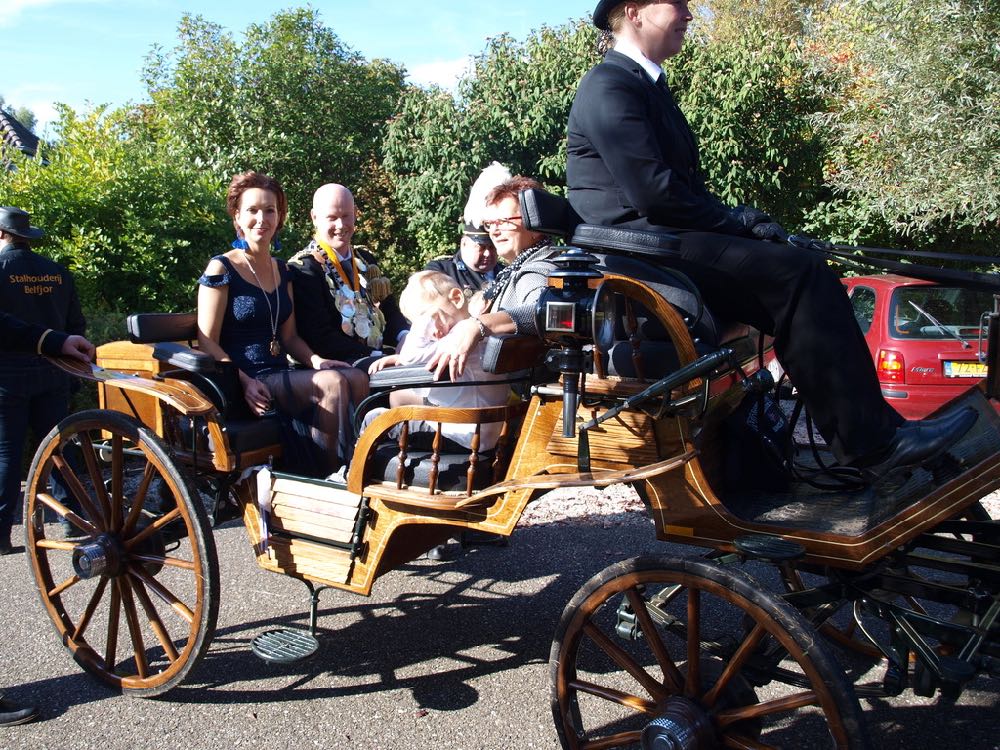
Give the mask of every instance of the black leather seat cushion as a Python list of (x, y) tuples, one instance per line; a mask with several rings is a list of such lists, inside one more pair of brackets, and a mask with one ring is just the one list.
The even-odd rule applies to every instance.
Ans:
[[(237, 457), (245, 453), (271, 446), (281, 445), (281, 426), (277, 417), (270, 416), (262, 418), (251, 418), (228, 420), (224, 423), (230, 449)], [(203, 449), (209, 447), (209, 435), (207, 425), (202, 417), (195, 420), (195, 427), (199, 439), (198, 443)], [(191, 424), (189, 419), (181, 419), (179, 423), (182, 441), (187, 445), (191, 445)]]
[(238, 455), (281, 443), (281, 427), (278, 417), (271, 417), (230, 420), (226, 422), (226, 430), (230, 446), (234, 453)]
[(197, 339), (197, 317), (195, 312), (189, 313), (140, 313), (129, 315), (126, 319), (126, 325), (130, 341), (134, 343), (152, 343), (191, 340)]
[(608, 226), (581, 224), (574, 229), (570, 245), (596, 251), (616, 251), (662, 259), (666, 256), (678, 255), (680, 240), (672, 234)]
[[(443, 491), (465, 491), (467, 487), (467, 475), (470, 453), (466, 449), (464, 453), (441, 453), (438, 468), (437, 489)], [(399, 463), (398, 455), (399, 449), (395, 442), (385, 442), (375, 447), (368, 465), (368, 482), (380, 478), (387, 482), (396, 483)], [(432, 451), (410, 448), (404, 466), (404, 483), (412, 487), (423, 488), (429, 487), (432, 464)], [(493, 467), (494, 451), (477, 453), (479, 458), (473, 484), (475, 490), (482, 490), (493, 484)]]

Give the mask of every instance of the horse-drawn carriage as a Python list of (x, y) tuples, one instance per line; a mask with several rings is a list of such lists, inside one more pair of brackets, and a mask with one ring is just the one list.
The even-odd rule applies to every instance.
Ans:
[[(639, 746), (682, 747), (868, 746), (858, 695), (957, 693), (979, 673), (1000, 673), (1000, 525), (983, 516), (978, 500), (1000, 486), (1000, 421), (990, 400), (1000, 395), (995, 379), (1000, 316), (990, 316), (990, 380), (949, 407), (970, 406), (980, 414), (975, 427), (939, 463), (857, 486), (817, 487), (803, 480), (772, 488), (745, 486), (727, 465), (733, 415), (768, 384), (755, 335), (708, 326), (694, 291), (675, 273), (664, 285), (620, 270), (636, 262), (652, 268), (674, 247), (668, 236), (578, 225), (537, 309), (542, 339), (494, 338), (488, 342), (485, 366), (506, 376), (520, 399), (489, 409), (393, 408), (378, 416), (359, 437), (346, 482), (310, 479), (265, 468), (281, 451), (275, 424), (246, 415), (230, 374), (183, 342), (195, 339), (193, 315), (139, 315), (129, 318), (130, 339), (101, 349), (119, 370), (74, 368), (78, 376), (98, 380), (103, 408), (70, 416), (42, 443), (32, 464), (26, 490), (26, 547), (43, 603), (64, 644), (84, 669), (128, 693), (159, 696), (183, 681), (210, 646), (221, 596), (211, 521), (237, 510), (261, 567), (306, 581), (313, 593), (313, 618), (319, 585), (368, 594), (376, 579), (464, 528), (510, 536), (528, 503), (552, 488), (628, 485), (639, 493), (660, 539), (705, 548), (688, 557), (648, 556), (614, 564), (586, 583), (565, 607), (551, 650), (552, 708), (561, 744), (571, 749)], [(854, 688), (836, 659), (836, 647), (873, 655), (886, 663), (881, 683)], [(522, 213), (533, 230), (565, 231), (543, 195), (522, 195)], [(273, 660), (309, 647), (309, 639), (278, 631), (259, 637), (254, 650)], [(442, 424), (475, 425), (471, 448), (458, 451), (443, 438)], [(776, 570), (779, 587), (761, 585), (739, 568), (746, 561), (761, 561)], [(412, 385), (413, 372), (386, 370), (373, 379), (374, 389)], [(69, 520), (84, 538), (64, 540), (45, 523), (47, 510)], [(60, 472), (80, 510), (71, 510), (48, 491), (53, 472)], [(500, 424), (497, 446), (481, 451), (478, 436), (489, 424)], [(666, 332), (658, 349), (642, 338), (645, 321)], [(635, 377), (613, 375), (615, 356), (630, 361)], [(414, 419), (438, 425), (430, 437), (409, 432)]]

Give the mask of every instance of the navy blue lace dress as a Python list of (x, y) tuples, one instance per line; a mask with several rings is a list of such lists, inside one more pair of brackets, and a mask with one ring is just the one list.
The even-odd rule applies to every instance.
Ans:
[(199, 284), (209, 287), (229, 286), (228, 299), (218, 343), (239, 370), (265, 384), (271, 393), (282, 429), (283, 456), (279, 466), (284, 470), (308, 476), (327, 476), (339, 463), (337, 457), (340, 452), (337, 434), (331, 437), (313, 400), (312, 370), (292, 370), (286, 354), (271, 355), (273, 311), (278, 310), (277, 330), (288, 320), (293, 308), (285, 262), (276, 259), (280, 282), (275, 290), (269, 294), (241, 276), (226, 256), (214, 256), (226, 269), (223, 274), (200, 276)]
[(199, 280), (199, 284), (210, 287), (229, 286), (229, 297), (220, 334), (219, 344), (237, 368), (253, 378), (287, 369), (289, 365), (287, 357), (282, 353), (274, 357), (270, 351), (274, 310), (278, 311), (277, 330), (288, 319), (292, 310), (292, 302), (288, 292), (287, 268), (282, 260), (276, 260), (280, 280), (275, 291), (265, 295), (262, 289), (241, 277), (227, 257), (220, 255), (213, 258), (223, 264), (227, 272), (217, 275), (203, 275)]

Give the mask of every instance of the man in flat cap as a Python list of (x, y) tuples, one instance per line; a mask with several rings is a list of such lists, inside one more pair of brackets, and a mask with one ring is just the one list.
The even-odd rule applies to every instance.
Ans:
[(727, 207), (708, 190), (700, 167), (697, 141), (667, 84), (661, 64), (680, 51), (692, 15), (685, 0), (599, 0), (593, 15), (594, 24), (613, 38), (613, 49), (580, 82), (568, 120), (567, 197), (584, 222), (673, 233), (680, 239), (680, 266), (697, 284), (709, 308), (724, 319), (745, 322), (774, 337), (775, 351), (838, 460), (878, 476), (896, 467), (927, 463), (956, 442), (976, 420), (973, 410), (960, 410), (933, 421), (906, 422), (884, 401), (867, 347), (841, 284), (819, 255), (788, 245), (786, 232), (763, 211), (743, 206)]
[[(14, 518), (20, 507), (20, 482), (24, 448), (29, 428), (39, 440), (68, 413), (70, 393), (70, 377), (42, 359), (40, 350), (35, 353), (6, 354), (0, 362), (0, 555), (12, 552), (10, 536)], [(0, 311), (41, 328), (83, 336), (85, 324), (72, 275), (61, 265), (33, 251), (30, 243), (44, 237), (44, 231), (31, 225), (29, 215), (18, 207), (0, 207)], [(57, 485), (53, 490), (58, 499), (66, 499), (67, 493), (63, 487)], [(63, 530), (72, 530), (67, 523)]]

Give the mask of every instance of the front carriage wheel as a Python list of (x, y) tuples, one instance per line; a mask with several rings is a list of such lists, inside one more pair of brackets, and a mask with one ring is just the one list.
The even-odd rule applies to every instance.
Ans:
[(741, 572), (701, 560), (657, 556), (631, 559), (612, 565), (584, 584), (565, 608), (551, 649), (552, 709), (562, 747), (576, 750), (640, 747), (643, 730), (660, 734), (659, 747), (696, 748), (869, 747), (860, 707), (847, 677), (807, 621), (795, 610)]
[[(93, 410), (72, 415), (58, 425), (43, 441), (32, 462), (25, 493), (26, 552), (44, 605), (64, 645), (85, 670), (127, 693), (148, 697), (163, 694), (184, 680), (206, 651), (214, 631), (219, 603), (219, 574), (216, 552), (206, 512), (191, 484), (172, 459), (170, 451), (154, 433), (120, 412)], [(46, 509), (69, 521), (80, 538), (65, 539), (57, 524), (45, 524)], [(64, 503), (54, 497), (49, 482), (58, 471), (70, 498)]]

